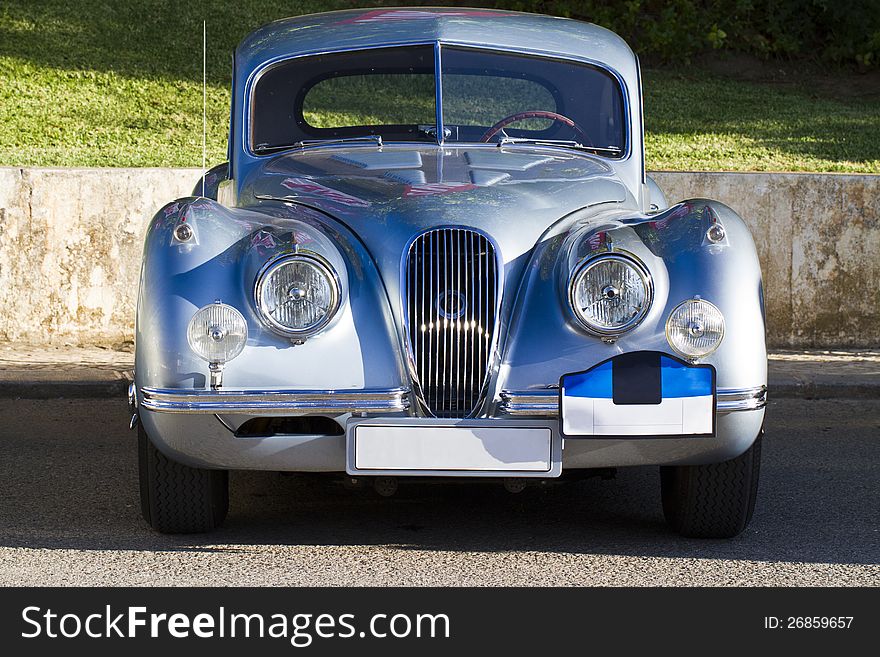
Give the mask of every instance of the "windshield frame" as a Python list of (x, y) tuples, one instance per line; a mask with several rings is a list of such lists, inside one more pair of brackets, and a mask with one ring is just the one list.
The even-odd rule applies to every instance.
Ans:
[[(462, 141), (446, 142), (443, 123), (442, 54), (443, 47), (500, 54), (517, 54), (555, 61), (574, 63), (592, 67), (611, 76), (620, 94), (623, 114), (621, 154), (613, 157), (591, 153), (595, 157), (617, 161), (626, 161), (632, 156), (632, 121), (631, 100), (628, 87), (622, 75), (612, 67), (603, 62), (586, 57), (568, 56), (542, 50), (511, 48), (503, 49), (465, 42), (432, 40), (428, 41), (406, 41), (335, 49), (331, 48), (275, 58), (265, 62), (251, 72), (245, 85), (243, 122), (246, 129), (241, 131), (242, 150), (251, 158), (262, 159), (276, 156), (284, 150), (265, 153), (255, 151), (253, 142), (255, 89), (261, 78), (267, 71), (296, 59), (341, 53), (421, 46), (431, 46), (434, 50), (434, 85), (435, 89), (436, 137), (434, 141), (429, 140), (407, 141), (387, 140), (385, 144), (427, 145), (434, 144), (438, 146), (471, 147), (475, 146), (497, 148), (501, 145), (494, 142), (468, 142)], [(299, 148), (304, 149), (320, 147), (320, 143)], [(568, 150), (576, 149), (559, 146)]]

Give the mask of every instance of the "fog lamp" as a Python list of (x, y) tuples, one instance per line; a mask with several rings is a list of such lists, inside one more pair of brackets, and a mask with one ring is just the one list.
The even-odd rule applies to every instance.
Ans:
[(679, 354), (689, 359), (696, 359), (712, 353), (720, 344), (724, 335), (724, 319), (722, 313), (714, 304), (702, 299), (690, 299), (679, 304), (670, 314), (666, 324), (666, 334), (669, 345)]
[(220, 388), (223, 366), (242, 352), (247, 340), (247, 324), (242, 314), (233, 307), (218, 301), (199, 309), (193, 316), (188, 325), (187, 338), (189, 345), (198, 356), (208, 362), (211, 375), (211, 389)]

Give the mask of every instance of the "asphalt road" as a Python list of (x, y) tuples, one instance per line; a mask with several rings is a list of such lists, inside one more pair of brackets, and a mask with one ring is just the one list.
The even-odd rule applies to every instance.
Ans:
[(231, 513), (223, 529), (207, 536), (168, 537), (155, 534), (141, 521), (137, 500), (136, 439), (127, 429), (126, 405), (120, 400), (3, 400), (0, 408), (0, 585), (795, 585), (880, 585), (880, 400), (771, 400), (758, 505), (751, 527), (741, 537), (728, 541), (701, 541), (679, 538), (665, 528), (659, 503), (659, 476), (655, 468), (621, 470), (612, 482), (594, 479), (508, 494), (498, 485), (403, 485), (395, 498), (385, 499), (368, 490), (347, 490), (328, 478), (233, 472)]

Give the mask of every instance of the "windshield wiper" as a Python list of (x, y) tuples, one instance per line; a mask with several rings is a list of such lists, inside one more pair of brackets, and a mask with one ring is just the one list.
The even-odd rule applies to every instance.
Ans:
[(267, 143), (263, 143), (259, 144), (254, 147), (254, 153), (261, 154), (297, 148), (301, 149), (316, 146), (344, 144), (373, 144), (380, 148), (383, 146), (382, 136), (378, 135), (363, 136), (340, 138), (316, 139), (304, 140), (288, 144), (271, 145)]
[(613, 146), (605, 147), (600, 147), (582, 144), (572, 140), (563, 140), (511, 137), (505, 136), (496, 144), (500, 147), (507, 145), (524, 144), (559, 146), (583, 150), (601, 155), (618, 156), (622, 154), (622, 149)]

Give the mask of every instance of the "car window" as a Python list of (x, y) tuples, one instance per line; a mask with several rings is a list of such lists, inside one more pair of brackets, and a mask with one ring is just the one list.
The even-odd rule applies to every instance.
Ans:
[[(556, 112), (558, 108), (552, 93), (538, 82), (510, 77), (469, 74), (443, 73), (443, 112), (444, 124), (460, 126), (477, 126), (485, 128), (494, 124), (501, 119), (522, 110), (523, 106), (532, 109)], [(524, 120), (518, 127), (525, 129), (540, 130), (548, 128), (552, 122), (546, 119), (533, 118)]]
[(443, 121), (448, 141), (496, 141), (506, 135), (512, 137), (574, 141), (591, 146), (623, 150), (625, 143), (623, 103), (619, 82), (607, 72), (591, 66), (574, 62), (517, 54), (445, 46), (442, 50), (442, 75)]
[(340, 128), (354, 126), (380, 126), (434, 124), (436, 120), (434, 82), (434, 74), (398, 73), (382, 74), (339, 75), (320, 81), (307, 91), (302, 102), (302, 112), (305, 123), (311, 128)]
[(301, 140), (379, 135), (388, 140), (434, 140), (421, 127), (436, 124), (434, 49), (430, 46), (373, 49), (296, 58), (271, 67), (258, 78), (252, 97), (252, 146), (256, 148), (290, 144)]

